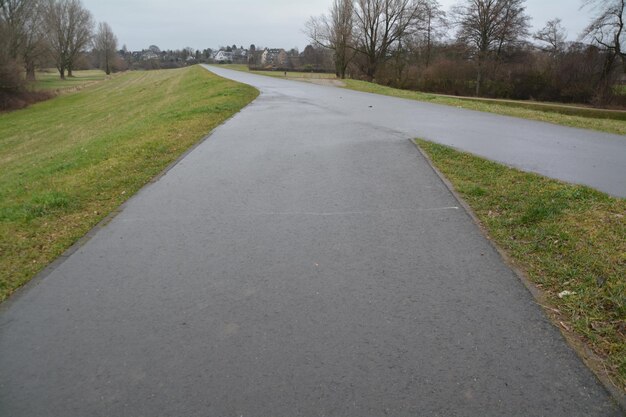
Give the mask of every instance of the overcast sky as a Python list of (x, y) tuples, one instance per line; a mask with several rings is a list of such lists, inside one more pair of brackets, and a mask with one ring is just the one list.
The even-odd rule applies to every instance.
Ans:
[[(214, 48), (235, 44), (247, 47), (253, 43), (258, 46), (288, 48), (297, 47), (301, 50), (309, 43), (302, 30), (309, 17), (326, 12), (332, 0), (177, 0), (82, 0), (85, 7), (91, 11), (96, 21), (106, 21), (111, 25), (121, 45), (126, 44), (129, 50), (140, 50), (154, 44), (163, 49), (181, 49), (188, 46), (197, 49)], [(592, 15), (589, 10), (579, 10), (581, 0), (527, 0), (527, 12), (532, 18), (533, 30), (542, 27), (546, 21), (555, 17), (561, 18), (571, 40), (575, 40)], [(459, 0), (439, 0), (446, 11)]]

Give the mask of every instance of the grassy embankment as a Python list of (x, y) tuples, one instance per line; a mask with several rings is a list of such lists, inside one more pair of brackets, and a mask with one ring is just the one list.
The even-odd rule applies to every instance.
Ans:
[(530, 173), (523, 172), (444, 146), (424, 141), (418, 141), (419, 146), (427, 153), (435, 165), (450, 181), (476, 214), (494, 241), (509, 255), (512, 260), (544, 293), (551, 312), (564, 329), (575, 332), (604, 360), (602, 364), (615, 385), (626, 391), (626, 200), (615, 198), (583, 186), (567, 184)]
[(219, 78), (198, 66), (177, 70), (126, 73), (68, 94), (34, 105), (30, 108), (0, 115), (0, 277), (0, 300), (4, 299), (33, 276), (197, 141), (256, 97), (258, 93), (254, 88)]
[[(363, 81), (347, 79), (342, 81), (347, 89), (427, 102), (516, 117), (547, 122), (571, 127), (591, 129), (615, 134), (626, 135), (626, 111), (615, 111), (591, 108), (580, 106), (570, 106), (561, 104), (526, 101), (485, 99), (469, 97), (465, 98), (397, 89)], [(312, 78), (337, 79), (333, 74), (315, 74), (296, 72), (288, 72), (286, 78), (306, 81)], [(285, 78), (283, 72), (261, 71), (249, 71), (246, 65), (219, 65), (221, 67), (263, 75)]]

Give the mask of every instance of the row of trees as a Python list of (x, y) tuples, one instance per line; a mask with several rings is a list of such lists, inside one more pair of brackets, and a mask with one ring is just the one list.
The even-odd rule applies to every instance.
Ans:
[[(626, 58), (622, 47), (625, 36), (623, 16), (626, 0), (583, 0), (581, 6), (593, 10), (596, 14), (577, 42), (566, 42), (566, 32), (558, 18), (548, 21), (544, 28), (532, 35), (524, 0), (463, 0), (446, 12), (436, 0), (333, 0), (329, 12), (319, 17), (311, 17), (306, 26), (306, 31), (313, 43), (332, 51), (337, 75), (344, 78), (349, 71), (354, 76), (401, 87), (416, 88), (455, 94), (468, 94), (524, 98), (537, 98), (586, 101), (610, 102), (614, 96), (614, 85), (623, 71)], [(572, 79), (565, 86), (561, 78)]]
[(54, 63), (62, 79), (71, 75), (79, 58), (88, 48), (93, 47), (98, 56), (102, 68), (109, 74), (116, 54), (117, 40), (110, 26), (106, 23), (99, 23), (96, 30), (93, 17), (89, 11), (84, 8), (80, 0), (0, 0), (0, 89), (19, 89), (23, 83), (22, 73), (29, 80), (34, 80), (36, 67), (49, 62)]

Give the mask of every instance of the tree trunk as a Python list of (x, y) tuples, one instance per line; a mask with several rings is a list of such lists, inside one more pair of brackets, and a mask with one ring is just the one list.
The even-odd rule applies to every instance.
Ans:
[(335, 52), (335, 70), (336, 76), (340, 78), (344, 78), (344, 74), (345, 72), (343, 68), (344, 68), (344, 60), (342, 54), (337, 49)]
[(35, 64), (31, 62), (32, 63), (26, 63), (26, 79), (29, 81), (36, 81), (35, 68)]
[(68, 68), (67, 71), (67, 76), (69, 77), (73, 77), (73, 72), (71, 68)]
[(106, 51), (105, 54), (105, 71), (106, 75), (110, 75), (111, 71), (110, 64), (109, 55), (108, 57), (109, 51)]
[(432, 49), (432, 32), (431, 34), (432, 29), (432, 25), (430, 16), (429, 15), (428, 22), (427, 36), (426, 57), (426, 68), (428, 68), (430, 64), (431, 53)]
[(476, 85), (475, 94), (477, 97), (480, 96), (481, 87), (482, 79), (482, 63), (479, 59), (477, 70)]
[(65, 80), (66, 76), (65, 78), (65, 70), (64, 68), (60, 68), (58, 69), (60, 76), (60, 78), (63, 80)]
[(614, 95), (613, 92), (613, 87), (611, 77), (617, 57), (617, 53), (608, 53), (604, 63), (602, 72), (601, 77), (598, 84), (598, 93), (597, 97), (599, 104), (603, 105), (608, 104), (612, 101)]
[(376, 62), (375, 58), (369, 57), (368, 56), (368, 60), (366, 74), (367, 81), (372, 82), (373, 82), (376, 72)]

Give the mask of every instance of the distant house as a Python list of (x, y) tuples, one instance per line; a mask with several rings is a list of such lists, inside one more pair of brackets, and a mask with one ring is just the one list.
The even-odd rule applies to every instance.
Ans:
[(247, 63), (247, 58), (248, 52), (246, 49), (242, 48), (237, 48), (232, 51), (232, 61), (236, 63)]
[(266, 48), (263, 52), (261, 56), (261, 65), (265, 66), (284, 67), (287, 62), (287, 52), (283, 49), (268, 49)]
[(156, 60), (160, 58), (159, 55), (154, 52), (150, 50), (145, 50), (147, 51), (143, 51), (141, 55), (141, 59), (145, 61), (150, 60)]
[(233, 60), (233, 53), (222, 50), (220, 50), (215, 54), (213, 58), (215, 62), (223, 63), (226, 62), (232, 62)]

